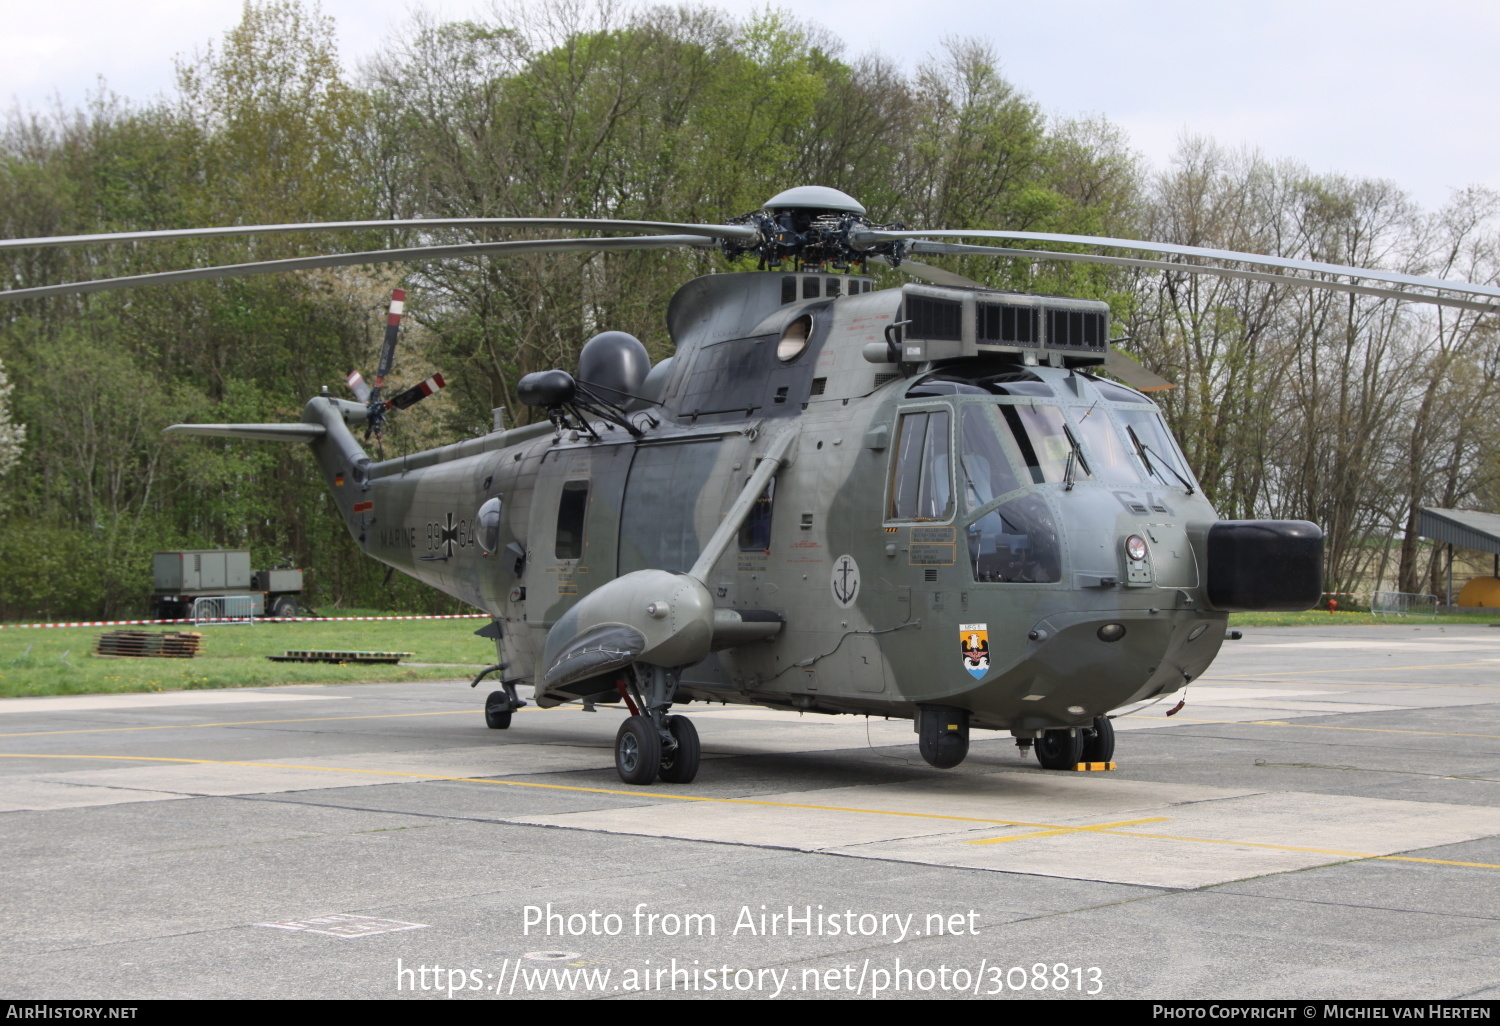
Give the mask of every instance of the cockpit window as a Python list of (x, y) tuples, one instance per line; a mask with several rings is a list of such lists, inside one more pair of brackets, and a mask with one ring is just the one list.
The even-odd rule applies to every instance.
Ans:
[[(998, 407), (1019, 449), (1035, 483), (1063, 482), (1066, 475), (1068, 462), (1072, 449), (1065, 420), (1059, 407), (1051, 404), (1029, 403), (1025, 404), (1003, 404)], [(1082, 472), (1084, 468), (1076, 467), (1075, 475)]]
[(952, 495), (949, 432), (950, 414), (945, 410), (903, 414), (900, 423), (896, 459), (887, 514), (888, 519), (913, 520), (945, 520), (952, 512)]
[(1081, 411), (1075, 408), (1072, 412), (1077, 436), (1087, 450), (1089, 470), (1093, 479), (1108, 483), (1136, 484), (1140, 482), (1139, 463), (1132, 452), (1126, 449), (1120, 433), (1110, 419), (1106, 409), (1097, 404)]
[(966, 531), (973, 576), (976, 582), (1013, 583), (1050, 583), (1060, 580), (1061, 563), (1056, 524), (1044, 498), (1032, 493), (1004, 504), (975, 521)]
[(1143, 479), (1171, 486), (1190, 486), (1193, 478), (1159, 414), (1151, 410), (1130, 410), (1117, 408), (1111, 411), (1125, 433), (1135, 459), (1141, 467)]
[(997, 497), (1019, 488), (1020, 484), (999, 436), (998, 413), (993, 405), (968, 404), (962, 408), (961, 419), (959, 467), (962, 475), (963, 507), (966, 512), (977, 509)]

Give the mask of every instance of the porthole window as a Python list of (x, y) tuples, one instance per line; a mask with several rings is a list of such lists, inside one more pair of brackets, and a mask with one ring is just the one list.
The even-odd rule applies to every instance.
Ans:
[(485, 556), (493, 555), (499, 548), (501, 523), (503, 510), (502, 497), (497, 496), (486, 501), (480, 508), (476, 516), (477, 537), (480, 548)]
[(813, 325), (811, 316), (804, 314), (794, 320), (785, 328), (777, 345), (777, 358), (783, 362), (790, 362), (799, 356), (806, 349), (812, 333)]

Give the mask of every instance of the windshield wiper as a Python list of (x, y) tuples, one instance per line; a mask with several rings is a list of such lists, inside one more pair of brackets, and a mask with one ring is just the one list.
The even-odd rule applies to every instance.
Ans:
[(1157, 460), (1183, 485), (1189, 495), (1194, 494), (1194, 488), (1168, 461), (1155, 453), (1142, 443), (1132, 426), (1127, 424), (1127, 432), (1138, 453), (1149, 473), (1166, 483), (1164, 478), (1157, 470), (1149, 456), (1156, 456)]
[(1065, 490), (1071, 490), (1074, 486), (1074, 476), (1075, 466), (1081, 466), (1085, 474), (1092, 476), (1091, 470), (1070, 428), (1064, 423), (1064, 432), (1070, 447), (1070, 452), (1065, 471)]

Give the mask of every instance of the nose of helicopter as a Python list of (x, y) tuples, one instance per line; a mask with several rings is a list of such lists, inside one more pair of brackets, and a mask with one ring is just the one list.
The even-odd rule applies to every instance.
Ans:
[(1023, 657), (987, 689), (995, 702), (1019, 710), (1008, 725), (1018, 730), (1039, 730), (1079, 725), (1130, 703), (1181, 689), (1207, 669), (1224, 641), (1227, 614), (1203, 609), (1160, 609), (1092, 611), (1051, 615), (1030, 630)]

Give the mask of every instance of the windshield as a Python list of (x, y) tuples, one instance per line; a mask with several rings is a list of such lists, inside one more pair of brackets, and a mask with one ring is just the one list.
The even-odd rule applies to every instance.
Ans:
[[(1072, 451), (1063, 414), (1056, 405), (1042, 403), (1018, 405), (1006, 404), (995, 408), (1003, 418), (1022, 455), (1034, 483), (1062, 482), (1066, 476), (1069, 457)], [(1075, 474), (1083, 469), (1075, 468)]]
[(1172, 486), (1185, 486), (1191, 490), (1193, 478), (1159, 414), (1151, 410), (1113, 409), (1112, 413), (1132, 443), (1132, 449), (1140, 448), (1133, 456), (1140, 464), (1148, 479)]
[(1117, 430), (1102, 407), (1097, 404), (1080, 413), (1074, 411), (1078, 437), (1088, 453), (1088, 466), (1093, 478), (1104, 483), (1135, 484), (1143, 481), (1135, 455), (1126, 447), (1121, 430)]

